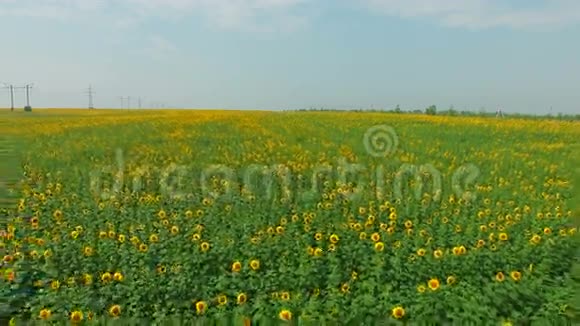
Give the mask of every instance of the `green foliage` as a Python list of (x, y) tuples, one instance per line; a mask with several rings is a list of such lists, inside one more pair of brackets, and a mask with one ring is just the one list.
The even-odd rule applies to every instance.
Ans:
[(433, 105), (429, 106), (429, 107), (425, 109), (425, 114), (430, 115), (436, 115), (437, 113), (437, 109), (435, 105)]
[[(578, 248), (575, 199), (578, 125), (568, 122), (452, 117), (343, 113), (166, 113), (130, 117), (120, 112), (113, 120), (89, 119), (80, 127), (77, 117), (53, 120), (53, 131), (26, 141), (18, 203), (11, 208), (0, 248), (4, 261), (0, 291), (1, 317), (36, 321), (50, 309), (52, 321), (71, 319), (73, 312), (82, 312), (84, 321), (149, 324), (234, 322), (237, 326), (247, 321), (278, 324), (286, 309), (293, 324), (458, 324), (497, 325), (505, 320), (522, 325), (578, 321)], [(370, 156), (360, 138), (370, 126), (386, 123), (394, 126), (401, 144), (387, 158)], [(284, 165), (291, 171), (290, 199), (284, 200), (284, 184), (274, 171), (272, 197), (266, 188), (267, 174), (258, 178), (251, 193), (242, 190), (244, 172), (251, 164)], [(418, 165), (430, 163), (443, 174), (442, 198), (438, 199), (428, 177), (419, 175), (405, 181), (401, 198), (394, 193), (397, 175), (404, 163)], [(452, 180), (459, 167), (469, 163), (477, 165), (482, 173), (473, 184), (464, 184), (476, 197), (468, 197), (454, 191)], [(166, 192), (160, 181), (171, 162), (188, 168), (181, 179), (182, 198)], [(338, 183), (337, 164), (341, 158), (364, 165), (367, 169), (344, 183)], [(232, 167), (236, 176), (207, 175), (205, 188), (200, 177), (208, 166), (219, 163)], [(124, 185), (115, 193), (116, 149), (124, 150)], [(386, 187), (380, 199), (373, 186), (377, 166), (384, 166)], [(91, 188), (90, 172), (107, 167), (112, 170), (103, 174), (101, 190)], [(322, 164), (334, 165), (334, 171), (316, 185), (312, 177)], [(148, 166), (140, 191), (134, 191), (134, 177)], [(360, 198), (347, 197), (359, 183), (366, 185)], [(425, 182), (419, 197), (415, 197), (411, 187)], [(398, 307), (405, 311), (399, 320), (393, 316)], [(119, 318), (112, 317), (115, 304), (121, 309)], [(33, 117), (11, 122), (29, 124)], [(224, 196), (229, 186), (236, 191), (229, 197)], [(168, 181), (177, 181), (176, 173)]]

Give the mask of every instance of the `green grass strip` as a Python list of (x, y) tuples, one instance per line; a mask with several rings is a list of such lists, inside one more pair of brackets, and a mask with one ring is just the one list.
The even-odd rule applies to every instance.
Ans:
[(0, 209), (6, 214), (7, 209), (14, 208), (17, 202), (17, 194), (14, 187), (19, 180), (21, 175), (20, 171), (21, 167), (18, 153), (20, 148), (17, 138), (12, 135), (1, 132), (3, 130), (7, 130), (7, 126), (11, 121), (7, 119), (0, 119)]

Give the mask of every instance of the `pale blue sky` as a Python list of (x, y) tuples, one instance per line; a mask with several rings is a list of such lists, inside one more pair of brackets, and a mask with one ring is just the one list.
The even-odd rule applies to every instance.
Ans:
[[(580, 113), (580, 1), (573, 0), (285, 0), (0, 0), (0, 24), (2, 46), (0, 52), (0, 81), (19, 85), (33, 81), (32, 107), (86, 107), (87, 100), (84, 90), (91, 83), (95, 89), (95, 106), (100, 107), (121, 107), (119, 96), (131, 96), (135, 107), (140, 96), (144, 107), (164, 103), (171, 107), (262, 109), (295, 109), (313, 107), (340, 108), (393, 108), (399, 103), (403, 109), (423, 109), (432, 103), (444, 110), (452, 105), (459, 109), (494, 111), (499, 105), (509, 112), (548, 113), (552, 105), (553, 112)], [(0, 108), (9, 106), (8, 91), (0, 88)], [(18, 107), (24, 106), (24, 92), (16, 93)]]

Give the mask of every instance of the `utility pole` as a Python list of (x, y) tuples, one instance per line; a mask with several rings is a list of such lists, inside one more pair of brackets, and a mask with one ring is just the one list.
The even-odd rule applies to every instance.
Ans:
[(14, 90), (19, 89), (24, 89), (25, 91), (26, 105), (24, 109), (27, 110), (31, 110), (30, 101), (30, 91), (33, 87), (33, 84), (26, 84), (25, 86), (17, 87), (10, 85), (11, 97), (12, 107), (14, 107)]
[(10, 91), (11, 105), (11, 111), (14, 111), (14, 86), (12, 85), (9, 86)]
[(121, 108), (125, 108), (124, 103), (125, 97), (121, 96), (119, 97), (121, 101)]
[(30, 85), (27, 84), (25, 87), (26, 87), (26, 94), (27, 106), (30, 106)]
[(4, 85), (3, 89), (8, 89), (9, 91), (10, 100), (11, 106), (11, 111), (14, 111), (14, 87), (11, 83), (10, 85), (5, 83), (3, 83)]
[(138, 100), (138, 108), (141, 109), (141, 97), (139, 97)]
[(30, 89), (31, 89), (33, 85), (31, 84), (27, 84), (26, 86), (25, 84), (26, 94), (27, 107), (30, 108)]
[(88, 109), (94, 109), (93, 100), (93, 95), (95, 94), (93, 90), (92, 85), (89, 85), (89, 88), (87, 89), (88, 101), (89, 101), (88, 105)]
[(128, 105), (127, 108), (130, 109), (131, 107), (131, 97), (129, 96), (127, 97), (128, 101)]

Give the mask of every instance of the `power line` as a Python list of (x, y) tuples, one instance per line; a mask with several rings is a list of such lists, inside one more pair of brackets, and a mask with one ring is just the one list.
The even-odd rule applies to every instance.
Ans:
[(13, 89), (25, 89), (26, 106), (25, 109), (31, 107), (30, 104), (30, 91), (33, 87), (33, 86), (32, 82), (31, 84), (27, 84), (23, 86), (17, 87), (13, 87)]
[(150, 107), (153, 108), (157, 108), (157, 109), (161, 108), (165, 108), (166, 106), (166, 104), (162, 102), (150, 102)]
[(11, 111), (14, 111), (14, 87), (11, 83), (10, 85), (4, 83), (4, 87), (1, 88), (5, 89), (9, 89), (10, 100), (11, 104)]
[(93, 95), (96, 93), (93, 90), (92, 85), (89, 85), (89, 87), (86, 91), (86, 93), (88, 96), (88, 102), (89, 100), (88, 107), (90, 109), (94, 109), (93, 99)]
[(30, 107), (30, 90), (33, 86), (32, 84), (28, 84), (24, 87), (26, 87), (26, 95), (27, 103), (27, 107)]
[(29, 84), (25, 84), (27, 85), (17, 87), (12, 84), (8, 85), (9, 84), (3, 84), (6, 85), (2, 88), (9, 89), (10, 98), (11, 104), (11, 111), (14, 111), (14, 106), (15, 108), (14, 101), (14, 90), (20, 89), (24, 89), (25, 90), (25, 94), (26, 104), (25, 109), (29, 109), (31, 108), (30, 103), (30, 91), (33, 87), (34, 85), (35, 84), (31, 83)]
[[(130, 96), (121, 96), (117, 97), (121, 100), (121, 108), (125, 108), (125, 103), (127, 104), (126, 108), (129, 109), (131, 109), (131, 101), (132, 97)], [(142, 99), (141, 97), (137, 97), (137, 105), (140, 110), (142, 107)]]
[(10, 85), (10, 90), (11, 106), (11, 111), (14, 111), (14, 89), (13, 85)]
[(117, 97), (121, 100), (121, 108), (125, 108), (124, 102), (127, 97), (121, 96)]
[[(121, 108), (124, 108), (130, 109), (131, 107), (131, 96), (120, 96), (118, 97), (121, 101)], [(141, 100), (142, 99), (138, 98), (138, 103), (140, 109), (141, 106)], [(125, 102), (128, 105), (125, 107)]]

